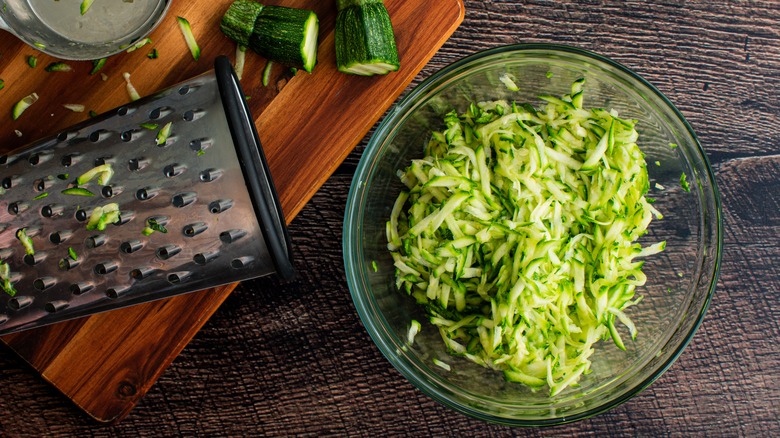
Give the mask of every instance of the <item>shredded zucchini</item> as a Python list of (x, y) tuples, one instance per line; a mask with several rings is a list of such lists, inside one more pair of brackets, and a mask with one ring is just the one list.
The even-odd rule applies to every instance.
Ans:
[(398, 175), (408, 189), (399, 194), (386, 227), (388, 246), (394, 261), (396, 284), (423, 306), (450, 353), (502, 372), (507, 380), (524, 384), (535, 390), (547, 386), (552, 397), (572, 385), (589, 372), (597, 341), (610, 338), (619, 348), (626, 349), (616, 324), (624, 324), (633, 340), (638, 332), (627, 313), (642, 297), (635, 297), (636, 287), (646, 284), (641, 259), (664, 250), (665, 241), (644, 248), (636, 241), (645, 234), (653, 217), (662, 217), (645, 198), (649, 186), (645, 160), (639, 148), (635, 121), (622, 119), (613, 111), (583, 108), (583, 79), (574, 82), (571, 93), (561, 97), (539, 96), (546, 104), (539, 109), (502, 101), (474, 104), (464, 113), (451, 112), (444, 117), (445, 130), (433, 134), (422, 159), (416, 159)]
[(16, 231), (16, 237), (20, 242), (25, 250), (26, 255), (35, 255), (35, 250), (33, 244), (32, 238), (26, 234), (27, 228), (22, 228)]
[(123, 76), (124, 80), (125, 78), (127, 92), (131, 100), (134, 101), (139, 100), (141, 97), (132, 83), (130, 77), (130, 73), (124, 71)]
[(197, 61), (199, 60), (201, 53), (201, 49), (197, 43), (188, 20), (182, 17), (178, 16), (176, 18), (183, 36), (186, 44), (194, 60)]
[(9, 295), (13, 297), (17, 292), (13, 285), (11, 281), (11, 276), (10, 265), (0, 260), (0, 288)]

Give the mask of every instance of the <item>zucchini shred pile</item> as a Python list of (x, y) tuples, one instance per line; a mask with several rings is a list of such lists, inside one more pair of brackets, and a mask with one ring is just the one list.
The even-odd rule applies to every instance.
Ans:
[(576, 384), (582, 375), (589, 373), (596, 343), (611, 338), (620, 349), (626, 349), (617, 328), (620, 322), (634, 339), (638, 332), (625, 310), (642, 299), (635, 296), (636, 288), (647, 282), (640, 259), (664, 251), (665, 241), (644, 247), (636, 241), (646, 233), (652, 218), (663, 218), (646, 197), (649, 183), (644, 156), (638, 146), (634, 120), (622, 120), (615, 111), (583, 108), (583, 78), (572, 83), (571, 93), (561, 97), (539, 96), (546, 104), (539, 108), (499, 100), (470, 105), (466, 113), (451, 112), (443, 117), (446, 129), (434, 133), (425, 150), (425, 158), (415, 160), (398, 174), (406, 189), (397, 197), (386, 227), (388, 247), (394, 261), (396, 286), (416, 299), (440, 333), (449, 353), (502, 372), (506, 380), (521, 383), (535, 390), (548, 386), (551, 397)]

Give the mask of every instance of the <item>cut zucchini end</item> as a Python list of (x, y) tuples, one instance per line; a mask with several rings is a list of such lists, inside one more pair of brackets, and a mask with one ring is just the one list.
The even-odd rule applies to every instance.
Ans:
[(304, 32), (305, 38), (301, 46), (301, 53), (303, 61), (303, 69), (308, 72), (311, 73), (316, 64), (317, 58), (319, 23), (317, 15), (313, 12), (311, 12), (305, 24), (305, 28)]
[(354, 63), (350, 65), (339, 66), (338, 70), (344, 73), (365, 76), (384, 75), (399, 69), (399, 64), (393, 64), (383, 61), (371, 61), (366, 63)]

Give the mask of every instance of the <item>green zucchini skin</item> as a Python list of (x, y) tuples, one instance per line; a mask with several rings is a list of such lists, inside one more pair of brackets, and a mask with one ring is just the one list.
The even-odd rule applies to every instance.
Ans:
[(255, 21), (254, 30), (248, 44), (251, 49), (270, 60), (289, 66), (302, 68), (308, 72), (312, 71), (316, 63), (317, 39), (319, 24), (316, 14), (310, 10), (273, 6), (265, 6)]
[(340, 72), (362, 75), (385, 74), (391, 71), (396, 71), (400, 66), (396, 43), (391, 21), (386, 8), (381, 0), (339, 0), (337, 4), (339, 9), (336, 20), (335, 33), (335, 42), (337, 67)]
[(319, 21), (317, 15), (310, 10), (277, 6), (265, 6), (257, 2), (248, 0), (236, 0), (230, 6), (221, 20), (220, 27), (223, 33), (238, 44), (249, 48), (269, 60), (311, 72), (316, 64), (318, 44)]
[(236, 0), (230, 6), (222, 18), (220, 24), (220, 28), (223, 33), (238, 44), (243, 46), (247, 46), (254, 29), (257, 18), (265, 6), (257, 2), (248, 0)]

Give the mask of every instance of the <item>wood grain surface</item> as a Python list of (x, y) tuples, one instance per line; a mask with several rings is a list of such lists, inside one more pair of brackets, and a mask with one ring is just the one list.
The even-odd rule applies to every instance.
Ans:
[(667, 1), (597, 1), (583, 2), (466, 0), (466, 17), (460, 28), (416, 78), (417, 83), (444, 65), (480, 49), (516, 42), (549, 42), (569, 44), (606, 55), (630, 67), (658, 87), (681, 110), (696, 131), (712, 163), (723, 200), (724, 244), (720, 281), (708, 312), (695, 338), (672, 367), (644, 392), (609, 412), (576, 423), (545, 429), (514, 429), (467, 418), (436, 403), (405, 381), (380, 354), (363, 328), (351, 302), (342, 264), (341, 229), (347, 191), (363, 146), (352, 152), (295, 218), (290, 229), (298, 257), (295, 264), (301, 275), (286, 284), (270, 277), (241, 284), (207, 322), (126, 419), (113, 427), (98, 424), (73, 406), (6, 347), (0, 349), (0, 436), (285, 436), (688, 436), (761, 437), (780, 436), (780, 251), (780, 55), (780, 4), (775, 2)]
[[(263, 87), (260, 74), (266, 61), (250, 52), (241, 85), (247, 95), (286, 219), (291, 220), (418, 73), (460, 23), (464, 15), (462, 0), (444, 0), (432, 6), (423, 0), (408, 1), (388, 0), (386, 5), (398, 31), (396, 41), (403, 66), (391, 75), (369, 78), (343, 74), (336, 71), (334, 38), (335, 5), (326, 1), (314, 4), (299, 0), (282, 0), (274, 4), (292, 7), (308, 7), (316, 12), (320, 21), (318, 64), (311, 74), (301, 73), (293, 77), (288, 68), (275, 64), (271, 84)], [(107, 422), (122, 420), (234, 288), (234, 284), (6, 336), (2, 340), (54, 386), (96, 420)], [(44, 72), (43, 67), (54, 61), (5, 33), (0, 40), (0, 71), (8, 86), (0, 103), (0, 113), (10, 114), (12, 104), (33, 91), (42, 97), (17, 120), (3, 124), (0, 130), (0, 152), (57, 132), (88, 116), (84, 113), (72, 113), (61, 105), (76, 102), (100, 113), (129, 101), (122, 72), (129, 72), (134, 88), (147, 95), (211, 69), (215, 56), (235, 53), (235, 44), (218, 31), (220, 18), (231, 0), (175, 1), (159, 27), (150, 36), (154, 44), (109, 59), (99, 75), (88, 75), (91, 62), (70, 62), (72, 72)], [(203, 55), (198, 63), (192, 59), (174, 17), (178, 15), (189, 19)], [(31, 53), (39, 57), (40, 66), (31, 69), (26, 62)], [(145, 56), (154, 46), (162, 56), (153, 60)]]

